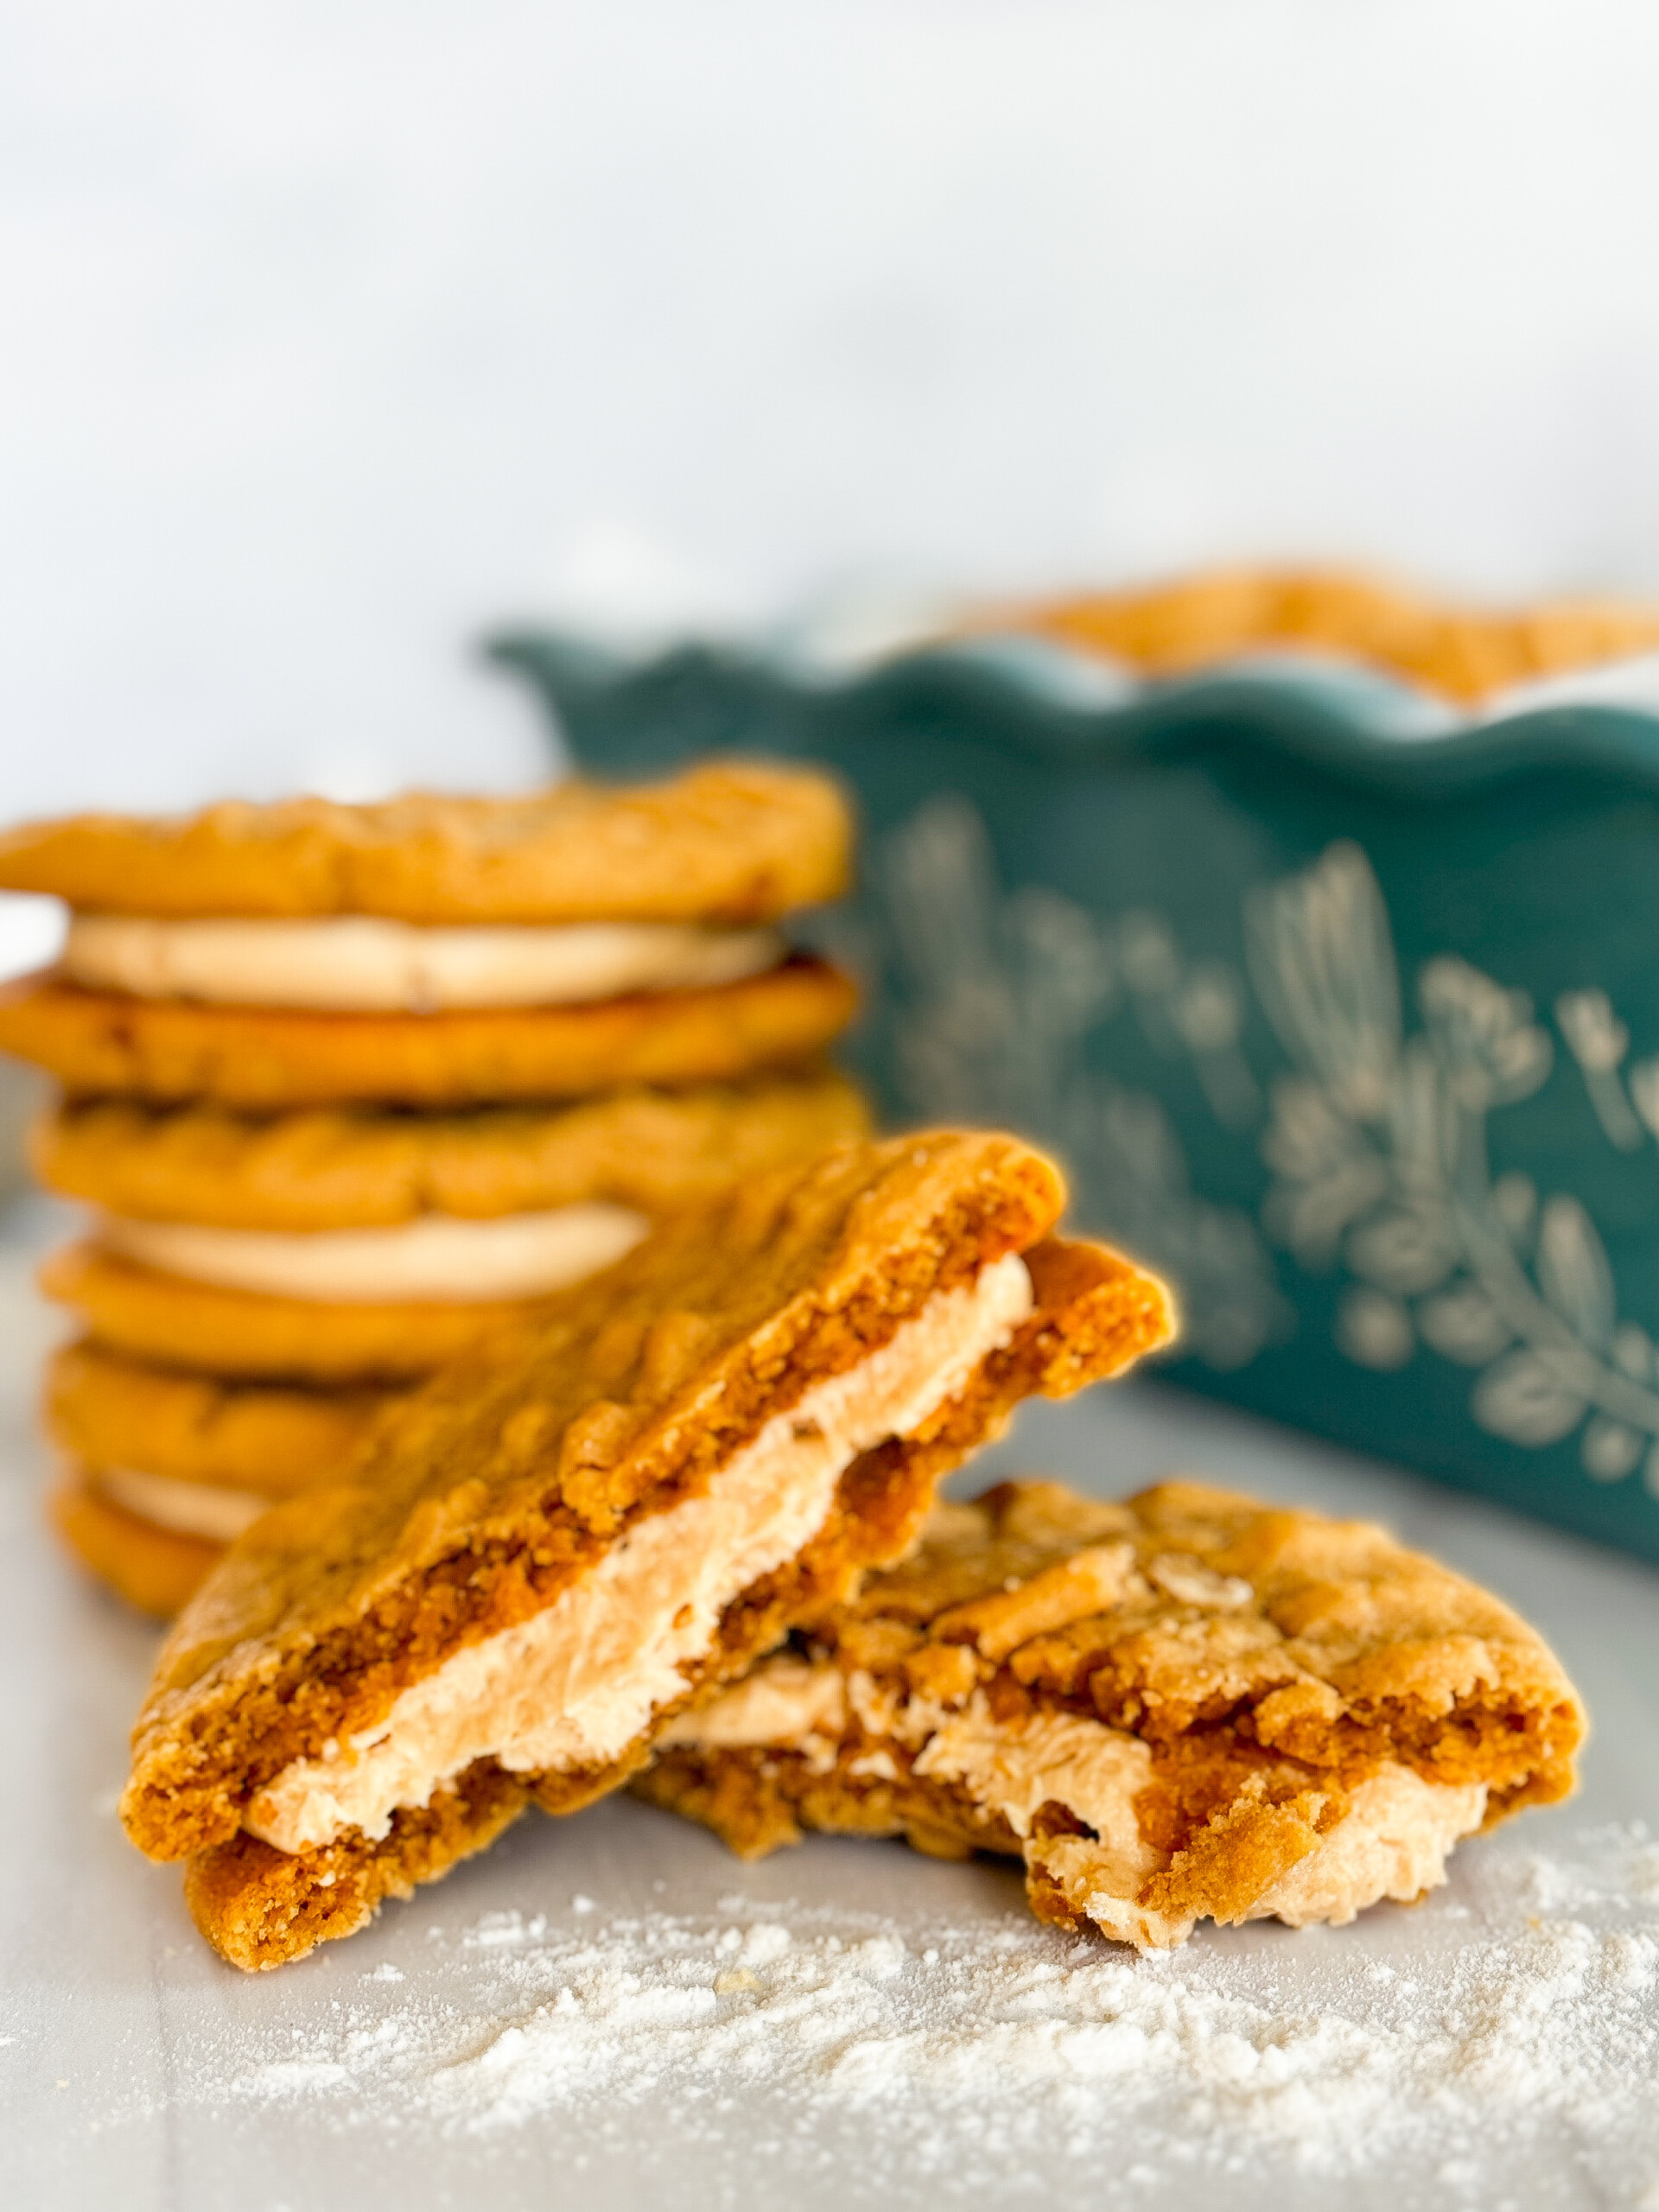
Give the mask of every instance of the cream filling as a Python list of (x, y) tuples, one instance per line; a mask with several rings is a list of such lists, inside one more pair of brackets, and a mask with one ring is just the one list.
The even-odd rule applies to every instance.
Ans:
[(288, 1766), (254, 1799), (243, 1824), (286, 1853), (326, 1843), (352, 1827), (375, 1840), (386, 1834), (396, 1808), (426, 1805), (434, 1789), (483, 1757), (516, 1772), (559, 1772), (607, 1765), (629, 1747), (658, 1709), (684, 1696), (690, 1673), (713, 1649), (722, 1612), (746, 1588), (791, 1558), (825, 1523), (841, 1474), (859, 1453), (914, 1428), (954, 1395), (1033, 1309), (1030, 1280), (1018, 1255), (984, 1268), (973, 1286), (936, 1295), (884, 1345), (848, 1372), (812, 1385), (714, 1474), (705, 1493), (634, 1523), (585, 1576), (532, 1618), (460, 1651), (400, 1695), (380, 1723)]
[(1368, 1905), (1384, 1897), (1408, 1903), (1446, 1879), (1446, 1861), (1457, 1841), (1478, 1829), (1484, 1817), (1488, 1789), (1483, 1783), (1452, 1785), (1429, 1783), (1412, 1770), (1391, 1763), (1354, 1789), (1348, 1814), (1320, 1841), (1319, 1845), (1256, 1900), (1248, 1917), (1276, 1917), (1294, 1928), (1319, 1923), (1344, 1925)]
[(104, 1468), (92, 1479), (94, 1487), (114, 1504), (130, 1514), (170, 1531), (224, 1543), (232, 1542), (268, 1510), (275, 1500), (251, 1492), (168, 1478), (124, 1468)]
[(1001, 1815), (1021, 1840), (1029, 1836), (1034, 1817), (1046, 1803), (1056, 1801), (1099, 1833), (1102, 1852), (1134, 1866), (1142, 1881), (1159, 1866), (1158, 1856), (1141, 1842), (1133, 1799), (1152, 1779), (1152, 1752), (1142, 1740), (1084, 1716), (1064, 1713), (1038, 1715), (1019, 1728), (997, 1723), (982, 1693), (976, 1693), (968, 1708), (939, 1725), (913, 1764), (917, 1777), (961, 1784), (975, 1800)]
[[(1152, 1778), (1152, 1752), (1138, 1739), (1080, 1715), (1043, 1714), (1019, 1728), (1000, 1728), (978, 1693), (971, 1707), (938, 1729), (915, 1763), (914, 1772), (961, 1783), (976, 1801), (1001, 1815), (1021, 1840), (1028, 1866), (1044, 1871), (1103, 1933), (1145, 1949), (1179, 1944), (1191, 1931), (1194, 1920), (1148, 1910), (1135, 1902), (1147, 1880), (1166, 1860), (1141, 1840), (1133, 1800)], [(1485, 1786), (1431, 1784), (1404, 1766), (1389, 1764), (1352, 1792), (1349, 1809), (1308, 1854), (1257, 1897), (1242, 1918), (1277, 1917), (1298, 1928), (1318, 1921), (1342, 1924), (1384, 1897), (1408, 1902), (1445, 1879), (1446, 1861), (1455, 1842), (1480, 1826), (1485, 1808)], [(1038, 1809), (1052, 1799), (1097, 1831), (1098, 1840), (1074, 1835), (1033, 1838), (1030, 1827)]]
[(786, 1656), (770, 1661), (706, 1707), (675, 1723), (660, 1739), (664, 1747), (800, 1749), (808, 1736), (819, 1733), (840, 1736), (846, 1725), (847, 1695), (840, 1669)]
[(584, 1203), (544, 1211), (474, 1220), (434, 1213), (391, 1227), (307, 1232), (256, 1231), (105, 1216), (99, 1231), (105, 1249), (143, 1265), (207, 1283), (270, 1295), (334, 1302), (465, 1302), (537, 1296), (579, 1281), (620, 1258), (649, 1232), (649, 1220), (630, 1209), (604, 1203)]
[(336, 1011), (410, 1012), (588, 1002), (641, 991), (658, 991), (728, 983), (778, 964), (787, 949), (775, 929), (721, 929), (690, 924), (601, 923), (556, 925), (426, 927), (362, 915), (302, 920), (222, 918), (167, 920), (124, 915), (75, 914), (70, 920), (61, 962), (68, 976), (85, 986), (139, 995)]

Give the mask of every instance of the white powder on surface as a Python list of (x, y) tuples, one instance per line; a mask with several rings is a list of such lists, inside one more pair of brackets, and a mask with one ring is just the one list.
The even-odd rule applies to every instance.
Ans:
[(1185, 1951), (1153, 1959), (1057, 1933), (1000, 1908), (956, 1924), (728, 1898), (715, 1914), (607, 1917), (583, 1897), (543, 1914), (493, 1913), (459, 1931), (429, 1929), (425, 1958), (391, 1989), (385, 1967), (338, 1982), (340, 1999), (280, 2025), (257, 2005), (238, 2006), (238, 2027), (177, 2050), (179, 2095), (238, 2108), (273, 2103), (342, 2128), (390, 2122), (498, 2152), (525, 2135), (555, 2136), (576, 2168), (648, 2134), (659, 2152), (725, 2176), (721, 2200), (747, 2202), (756, 2162), (787, 2175), (848, 2156), (842, 2202), (1068, 2189), (1109, 2174), (1141, 2205), (1190, 2202), (1217, 2184), (1229, 2205), (1323, 2202), (1338, 2180), (1348, 2202), (1394, 2202), (1531, 2205), (1659, 2203), (1659, 1848), (1640, 1827), (1593, 1832), (1564, 1856), (1478, 1846), (1461, 1855), (1452, 1888), (1414, 1910), (1384, 1907), (1347, 1930), (1202, 1929)]

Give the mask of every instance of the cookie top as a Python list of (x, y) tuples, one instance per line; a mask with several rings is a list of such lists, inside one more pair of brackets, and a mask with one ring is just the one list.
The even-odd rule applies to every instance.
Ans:
[[(227, 1556), (164, 1645), (137, 1728), (124, 1816), (135, 1843), (156, 1857), (182, 1856), (229, 1840), (251, 1797), (285, 1769), (379, 1723), (402, 1693), (462, 1649), (542, 1613), (592, 1569), (625, 1529), (706, 1490), (724, 1465), (814, 1384), (857, 1370), (933, 1301), (970, 1291), (1014, 1254), (1027, 1255), (1033, 1290), (1028, 1315), (981, 1364), (1056, 1394), (1122, 1366), (1168, 1334), (1168, 1297), (1155, 1280), (1100, 1249), (1044, 1243), (1065, 1202), (1058, 1173), (1040, 1154), (1007, 1135), (941, 1132), (837, 1147), (812, 1165), (757, 1178), (709, 1207), (677, 1217), (604, 1275), (562, 1296), (513, 1357), (444, 1375), (384, 1417), (351, 1474), (269, 1514)], [(950, 1402), (929, 1418), (948, 1427)]]
[(1052, 1483), (1001, 1484), (974, 1503), (938, 1506), (913, 1555), (872, 1578), (825, 1637), (843, 1665), (872, 1667), (919, 1682), (944, 1664), (975, 1661), (959, 1688), (1004, 1674), (1020, 1698), (1077, 1707), (1111, 1726), (1166, 1746), (1184, 1736), (1242, 1732), (1251, 1746), (1351, 1778), (1388, 1757), (1417, 1765), (1430, 1780), (1487, 1783), (1499, 1808), (1564, 1795), (1585, 1722), (1577, 1693), (1545, 1641), (1503, 1601), (1368, 1522), (1332, 1519), (1190, 1482), (1166, 1482), (1119, 1504), (1084, 1498)]
[(35, 1173), (52, 1190), (134, 1218), (299, 1232), (397, 1224), (431, 1212), (478, 1219), (601, 1200), (658, 1216), (708, 1198), (740, 1180), (868, 1130), (868, 1109), (855, 1085), (826, 1068), (672, 1091), (634, 1087), (569, 1107), (486, 1108), (448, 1115), (327, 1108), (259, 1118), (204, 1103), (168, 1110), (125, 1098), (63, 1103), (42, 1117), (31, 1133)]
[(0, 888), (58, 895), (78, 910), (162, 917), (299, 918), (362, 914), (433, 925), (607, 921), (770, 922), (793, 908), (837, 896), (847, 883), (853, 832), (846, 801), (830, 778), (805, 767), (734, 760), (705, 762), (655, 786), (603, 786), (575, 779), (520, 797), (493, 798), (414, 792), (381, 804), (346, 805), (310, 797), (264, 804), (226, 801), (190, 817), (149, 817), (89, 814), (22, 825), (0, 836)]
[(1152, 678), (1188, 674), (1249, 652), (1287, 651), (1361, 661), (1471, 709), (1504, 690), (1659, 648), (1659, 609), (1607, 601), (1566, 602), (1511, 613), (1474, 610), (1414, 593), (1370, 576), (1332, 571), (1241, 569), (1213, 572), (1142, 589), (988, 610), (972, 622), (973, 631), (1027, 632), (1118, 660)]

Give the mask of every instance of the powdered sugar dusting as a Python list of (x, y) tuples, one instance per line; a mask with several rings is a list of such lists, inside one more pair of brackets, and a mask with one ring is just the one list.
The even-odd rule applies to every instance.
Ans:
[(232, 2038), (179, 2053), (184, 2097), (283, 2106), (345, 2128), (388, 2120), (499, 2152), (516, 2137), (556, 2126), (578, 2164), (642, 2129), (702, 2160), (793, 2168), (858, 2145), (848, 2201), (972, 2193), (988, 2182), (1062, 2184), (1109, 2169), (1150, 2205), (1212, 2173), (1232, 2203), (1316, 2202), (1341, 2177), (1417, 2187), (1416, 2202), (1637, 2202), (1659, 2183), (1659, 1849), (1639, 1827), (1596, 1832), (1566, 1856), (1474, 1847), (1452, 1891), (1411, 1911), (1386, 1908), (1347, 1931), (1203, 1931), (1184, 1952), (1155, 1960), (1046, 1930), (1011, 1911), (961, 1925), (726, 1900), (721, 1912), (607, 1918), (584, 1897), (559, 1912), (489, 1914), (456, 1935), (432, 1930), (428, 1963), (391, 1989), (378, 1967), (318, 2022), (279, 2029), (254, 2008)]

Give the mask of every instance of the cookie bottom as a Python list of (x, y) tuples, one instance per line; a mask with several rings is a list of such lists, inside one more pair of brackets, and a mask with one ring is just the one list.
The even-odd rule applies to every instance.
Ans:
[(273, 1296), (213, 1286), (139, 1265), (83, 1242), (50, 1255), (38, 1277), (45, 1295), (73, 1307), (99, 1344), (142, 1361), (233, 1380), (329, 1385), (391, 1385), (415, 1382), (534, 1319), (547, 1302), (540, 1300), (349, 1303)]
[(858, 996), (852, 982), (823, 961), (800, 956), (759, 976), (728, 985), (623, 998), (590, 1005), (417, 1014), (327, 1014), (130, 997), (83, 989), (50, 973), (23, 978), (0, 992), (0, 1047), (49, 1070), (73, 1096), (132, 1096), (162, 1103), (204, 1098), (261, 1112), (352, 1103), (436, 1108), (572, 1099), (632, 1084), (686, 1084), (730, 1080), (800, 1062), (818, 1052), (854, 1018)]
[[(652, 1731), (645, 1732), (617, 1758), (601, 1768), (535, 1775), (509, 1775), (493, 1760), (480, 1760), (422, 1808), (397, 1810), (388, 1836), (373, 1840), (354, 1827), (328, 1844), (286, 1853), (244, 1831), (187, 1862), (186, 1903), (200, 1933), (222, 1957), (245, 1971), (258, 1971), (300, 1958), (319, 1943), (350, 1935), (374, 1916), (385, 1899), (406, 1897), (489, 1843), (532, 1798), (554, 1815), (572, 1813), (626, 1784), (650, 1757)], [(787, 1566), (754, 1585), (728, 1609), (708, 1679), (711, 1688), (779, 1643), (792, 1620), (833, 1602), (872, 1557), (891, 1556), (921, 1517), (940, 1467), (961, 1455), (948, 1440), (933, 1446), (869, 1453), (846, 1474), (832, 1522)]]
[(221, 1956), (245, 1972), (263, 1971), (302, 1955), (321, 1942), (349, 1936), (373, 1918), (387, 1898), (404, 1898), (489, 1845), (523, 1811), (530, 1798), (523, 1783), (490, 1761), (479, 1761), (450, 1786), (436, 1791), (426, 1807), (397, 1812), (388, 1837), (368, 1847), (357, 1830), (334, 1844), (292, 1858), (245, 1833), (188, 1864), (185, 1882), (186, 1904), (198, 1929)]

